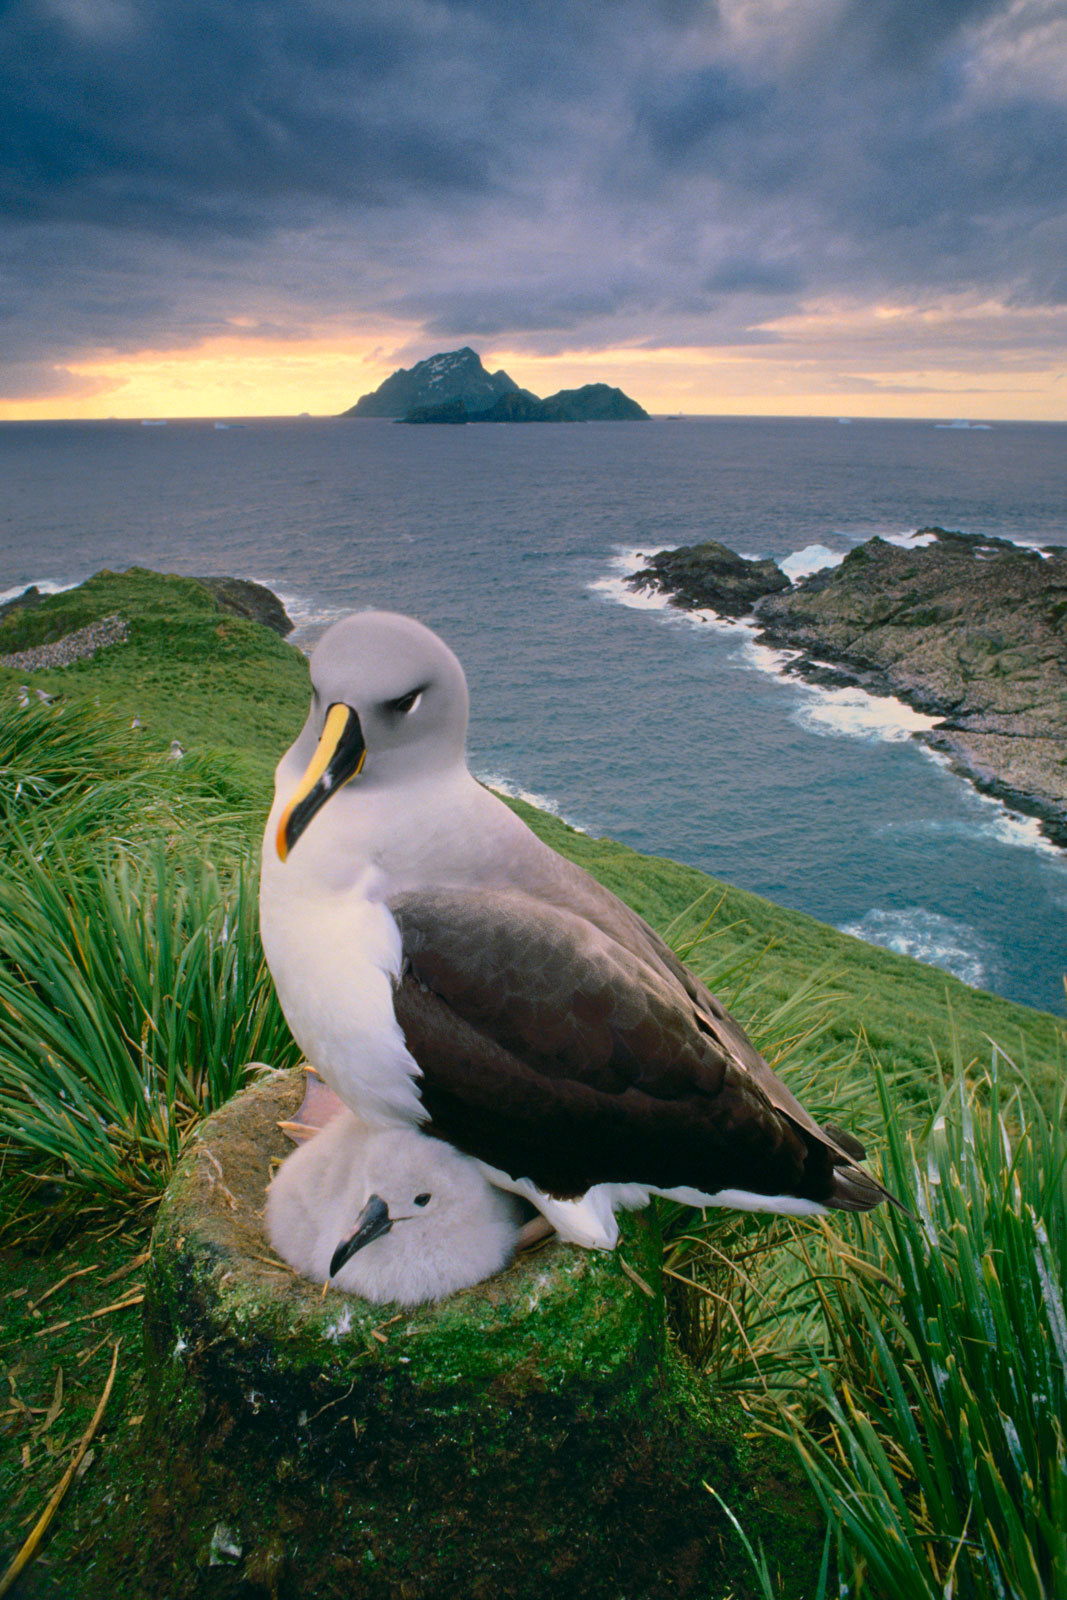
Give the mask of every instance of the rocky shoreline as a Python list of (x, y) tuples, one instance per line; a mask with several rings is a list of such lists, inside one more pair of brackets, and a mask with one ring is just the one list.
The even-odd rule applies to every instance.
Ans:
[(763, 643), (800, 652), (785, 670), (821, 686), (858, 685), (872, 694), (893, 696), (941, 722), (919, 736), (980, 790), (1039, 820), (1045, 836), (1067, 849), (1067, 546), (1027, 549), (1003, 540), (927, 527), (903, 545), (874, 538), (850, 551), (842, 563), (793, 584), (772, 561), (751, 562), (715, 543), (660, 553), (628, 581), (634, 588), (659, 590), (684, 609), (708, 608), (728, 616), (752, 618)]

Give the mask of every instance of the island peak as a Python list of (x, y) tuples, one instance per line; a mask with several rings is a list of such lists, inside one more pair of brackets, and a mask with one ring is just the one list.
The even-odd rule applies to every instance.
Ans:
[(456, 351), (436, 353), (411, 369), (401, 369), (383, 382), (375, 392), (364, 396), (343, 415), (347, 417), (387, 417), (414, 424), (460, 424), (468, 421), (491, 422), (564, 422), (648, 420), (648, 413), (621, 389), (599, 382), (560, 392), (543, 399), (518, 386), (504, 370), (489, 374), (475, 351), (466, 346)]

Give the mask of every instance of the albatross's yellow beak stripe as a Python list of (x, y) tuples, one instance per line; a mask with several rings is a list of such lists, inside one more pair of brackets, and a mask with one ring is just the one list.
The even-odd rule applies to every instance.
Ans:
[(366, 751), (357, 713), (343, 703), (335, 703), (329, 708), (319, 742), (312, 760), (279, 820), (276, 838), (277, 853), (283, 862), (311, 819), (334, 791), (360, 772), (364, 763)]

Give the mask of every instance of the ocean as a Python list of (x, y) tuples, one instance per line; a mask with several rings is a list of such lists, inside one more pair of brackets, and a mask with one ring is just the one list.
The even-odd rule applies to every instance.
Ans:
[(713, 537), (746, 555), (773, 555), (798, 573), (835, 558), (873, 534), (902, 539), (928, 523), (1036, 544), (1067, 543), (1067, 426), (1000, 424), (988, 430), (896, 422), (690, 418), (638, 424), (417, 428), (339, 419), (255, 419), (238, 426), (193, 421), (148, 427), (131, 422), (0, 424), (0, 592), (76, 583), (99, 569), (141, 565), (190, 575), (224, 573), (261, 580), (282, 595), (306, 647), (329, 620), (368, 605), (414, 614), (443, 634), (464, 663), (472, 685), (471, 764), (480, 776), (557, 812), (574, 825), (695, 866), (865, 938), (939, 965), (977, 986), (1062, 1014), (1067, 953), (1067, 854), (1043, 840), (1036, 823), (977, 793), (911, 736), (921, 721), (907, 707), (852, 691), (814, 689), (784, 675), (784, 658), (756, 644), (750, 629), (683, 614), (624, 585), (643, 553)]

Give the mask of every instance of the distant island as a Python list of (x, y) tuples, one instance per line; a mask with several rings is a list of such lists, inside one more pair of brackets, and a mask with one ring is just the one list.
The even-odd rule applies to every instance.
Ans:
[(942, 722), (920, 736), (980, 788), (1041, 819), (1043, 830), (1056, 845), (1067, 845), (1067, 546), (1026, 549), (1006, 540), (931, 528), (922, 529), (906, 548), (874, 537), (853, 549), (839, 566), (821, 570), (793, 585), (772, 560), (747, 561), (716, 541), (657, 554), (629, 582), (638, 589), (660, 589), (684, 609), (710, 608), (726, 616), (752, 615), (764, 642), (800, 651), (787, 670), (820, 685), (856, 684), (876, 694), (891, 694)]
[(571, 422), (648, 420), (648, 413), (622, 390), (603, 383), (589, 384), (573, 390), (564, 390), (543, 399), (518, 386), (503, 370), (489, 374), (476, 351), (466, 346), (460, 350), (435, 354), (410, 369), (401, 369), (391, 375), (374, 392), (361, 397), (343, 416), (386, 418), (413, 424), (464, 424), (470, 422)]

